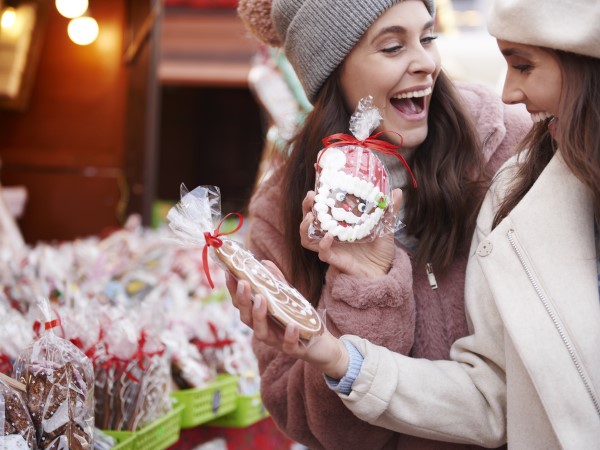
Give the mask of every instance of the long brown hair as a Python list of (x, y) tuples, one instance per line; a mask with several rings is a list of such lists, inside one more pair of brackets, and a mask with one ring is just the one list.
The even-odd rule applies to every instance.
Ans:
[(600, 219), (600, 89), (600, 59), (555, 50), (545, 49), (558, 57), (562, 73), (562, 87), (557, 116), (560, 125), (555, 142), (548, 130), (549, 119), (533, 127), (518, 146), (518, 152), (528, 148), (521, 165), (515, 175), (515, 180), (509, 192), (501, 204), (493, 222), (495, 228), (525, 196), (554, 155), (556, 148), (560, 149), (561, 154), (566, 164), (576, 177), (590, 189), (593, 199), (596, 219)]
[[(476, 214), (483, 194), (482, 171), (483, 167), (481, 145), (474, 126), (449, 78), (442, 71), (437, 79), (432, 97), (428, 122), (429, 130), (426, 140), (415, 152), (411, 162), (413, 171), (420, 187), (405, 190), (406, 201), (404, 221), (410, 234), (421, 240), (413, 259), (415, 265), (423, 266), (430, 261), (438, 271), (443, 271), (453, 262), (458, 253), (470, 239)], [(327, 265), (320, 261), (316, 253), (303, 248), (300, 243), (299, 226), (302, 219), (301, 203), (308, 190), (314, 189), (315, 177), (314, 164), (322, 147), (322, 138), (334, 133), (348, 132), (350, 113), (345, 109), (338, 68), (329, 78), (322, 88), (312, 111), (291, 143), (292, 151), (284, 169), (283, 192), (286, 203), (283, 207), (285, 245), (290, 250), (291, 262), (288, 278), (313, 304), (317, 304), (324, 281)]]

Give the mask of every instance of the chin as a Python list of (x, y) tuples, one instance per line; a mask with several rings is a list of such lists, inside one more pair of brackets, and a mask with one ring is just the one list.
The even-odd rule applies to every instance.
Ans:
[(402, 147), (405, 148), (414, 148), (419, 146), (426, 140), (428, 130), (426, 126), (418, 129), (408, 130), (404, 132), (400, 132), (403, 138), (403, 142)]

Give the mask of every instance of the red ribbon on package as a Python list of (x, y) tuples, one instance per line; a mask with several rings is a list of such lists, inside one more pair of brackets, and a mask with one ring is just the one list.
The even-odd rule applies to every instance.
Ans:
[[(398, 158), (407, 170), (412, 180), (414, 188), (417, 188), (417, 182), (407, 162), (397, 151), (402, 145), (402, 136), (396, 132), (388, 130), (383, 130), (363, 140), (360, 140), (351, 135), (343, 133), (339, 133), (331, 135), (323, 139), (322, 141), (325, 148), (353, 145), (362, 147), (377, 151), (384, 154), (392, 155)], [(377, 138), (385, 133), (393, 133), (399, 136), (401, 140), (401, 145), (395, 145)]]
[[(221, 247), (223, 241), (218, 237), (232, 234), (238, 231), (243, 226), (243, 216), (238, 213), (229, 213), (222, 219), (217, 227), (212, 234), (208, 231), (204, 233), (205, 240), (205, 244), (203, 249), (202, 258), (205, 274), (211, 288), (214, 288), (214, 284), (212, 281), (208, 264), (208, 247), (213, 246), (211, 247), (217, 248)], [(233, 230), (228, 232), (222, 232), (219, 230), (228, 217), (233, 215), (238, 216), (239, 220), (237, 227)]]
[[(44, 330), (47, 331), (57, 327), (62, 327), (62, 324), (60, 318), (59, 318), (44, 322)], [(33, 324), (33, 330), (35, 334), (39, 336), (42, 325), (42, 322), (36, 320)]]

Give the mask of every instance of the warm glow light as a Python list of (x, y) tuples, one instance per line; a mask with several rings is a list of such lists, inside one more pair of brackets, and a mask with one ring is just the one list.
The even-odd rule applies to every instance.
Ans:
[(90, 17), (78, 17), (78, 18), (71, 20), (68, 26), (68, 35), (73, 42), (79, 45), (88, 45), (95, 41), (99, 32), (99, 27), (97, 21)]
[(10, 7), (7, 7), (2, 15), (0, 22), (0, 28), (7, 29), (12, 28), (15, 23), (16, 19), (16, 12), (14, 8)]
[(67, 18), (74, 18), (78, 17), (82, 15), (87, 11), (88, 7), (88, 0), (56, 0), (55, 3), (57, 9), (60, 14)]

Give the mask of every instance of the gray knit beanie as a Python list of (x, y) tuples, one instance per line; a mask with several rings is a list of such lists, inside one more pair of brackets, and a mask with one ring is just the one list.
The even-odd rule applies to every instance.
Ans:
[[(402, 0), (273, 0), (271, 15), (274, 26), (283, 43), (285, 53), (295, 70), (309, 100), (313, 102), (323, 84), (332, 72), (339, 66), (375, 20), (387, 10)], [(435, 16), (435, 0), (423, 0), (431, 15)]]
[(494, 0), (488, 15), (488, 29), (491, 35), (500, 39), (518, 43), (556, 49), (593, 57), (600, 58), (600, 0)]

